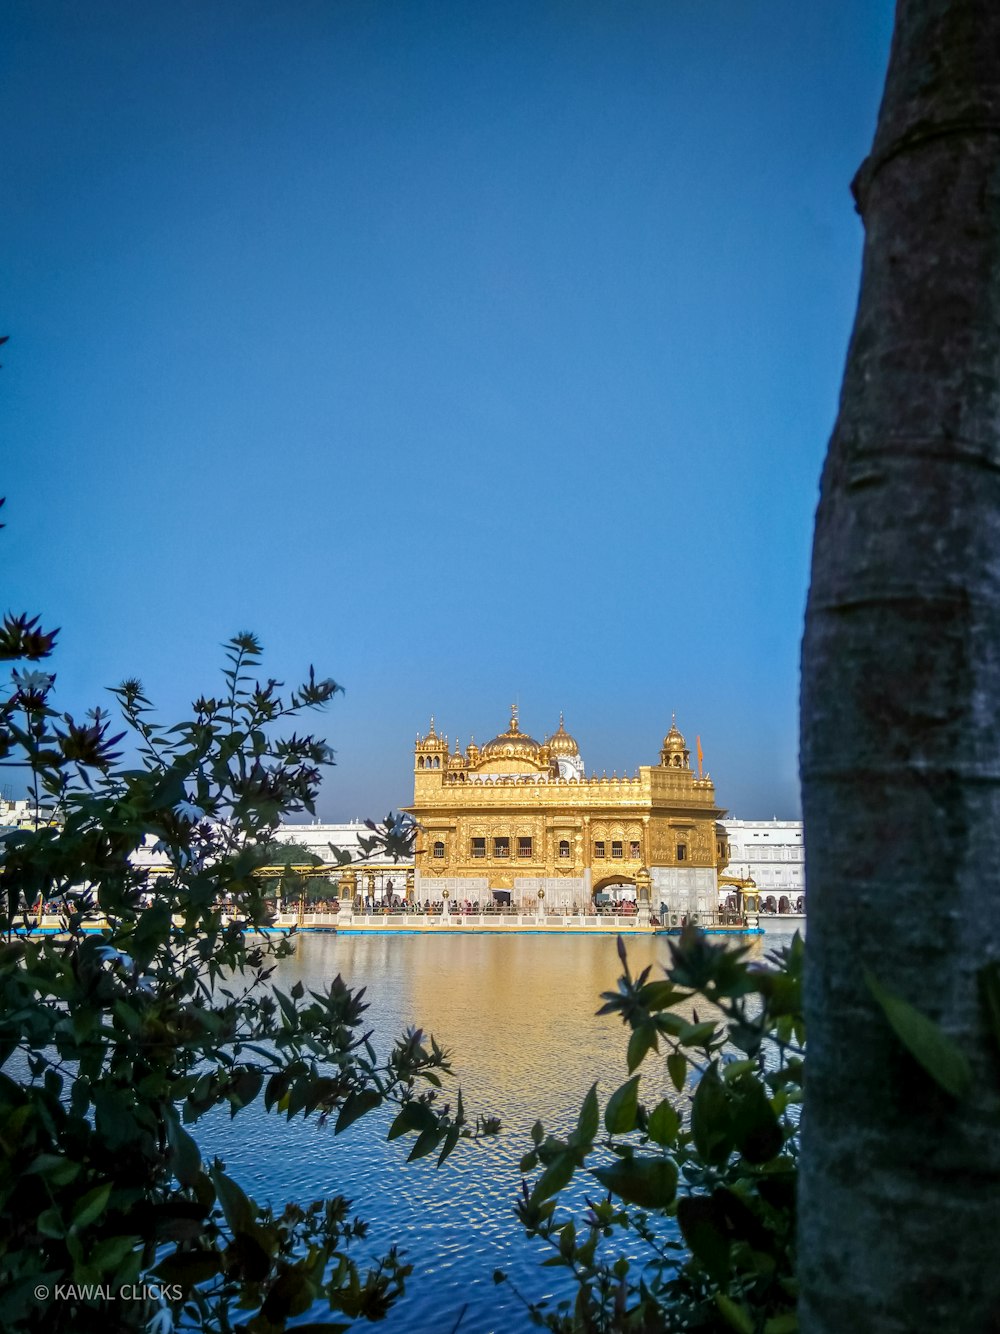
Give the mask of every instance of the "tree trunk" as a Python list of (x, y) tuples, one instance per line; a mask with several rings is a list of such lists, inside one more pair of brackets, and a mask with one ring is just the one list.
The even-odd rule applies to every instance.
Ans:
[[(984, 1024), (977, 993), (977, 969), (1000, 956), (1000, 113), (1000, 0), (899, 0), (887, 83), (873, 149), (854, 185), (866, 233), (861, 293), (836, 424), (822, 480), (803, 653), (801, 760), (808, 874), (808, 1070), (800, 1196), (801, 1328), (811, 1334), (1000, 1330), (1000, 1055)], [(935, 1084), (895, 1037), (861, 975), (865, 965), (885, 988), (932, 1016), (968, 1058), (975, 1076), (972, 1094), (956, 1100)]]

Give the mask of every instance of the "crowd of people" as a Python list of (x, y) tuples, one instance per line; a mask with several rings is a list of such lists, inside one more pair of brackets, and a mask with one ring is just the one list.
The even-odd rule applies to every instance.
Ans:
[[(488, 914), (494, 915), (513, 914), (534, 914), (540, 911), (551, 915), (581, 914), (581, 906), (576, 902), (568, 909), (561, 905), (541, 904), (532, 899), (523, 904), (500, 900), (482, 901), (465, 898), (447, 900), (448, 913), (454, 916)], [(441, 915), (445, 909), (445, 901), (441, 899), (417, 901), (412, 904), (396, 895), (375, 897), (366, 894), (355, 899), (354, 911), (360, 914), (398, 913), (405, 912), (424, 915)], [(634, 899), (617, 902), (592, 902), (582, 910), (589, 915), (636, 915), (637, 907)]]

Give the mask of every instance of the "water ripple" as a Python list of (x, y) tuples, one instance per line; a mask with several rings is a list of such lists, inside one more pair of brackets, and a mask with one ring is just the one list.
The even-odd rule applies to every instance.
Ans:
[[(279, 964), (274, 980), (286, 990), (300, 979), (307, 988), (324, 989), (339, 971), (352, 986), (367, 986), (375, 1048), (382, 1052), (406, 1026), (418, 1023), (450, 1051), (469, 1114), (500, 1115), (504, 1135), (485, 1146), (460, 1146), (443, 1169), (436, 1169), (434, 1156), (406, 1165), (407, 1141), (384, 1142), (389, 1115), (382, 1116), (382, 1137), (375, 1134), (379, 1113), (355, 1124), (339, 1137), (314, 1122), (286, 1122), (254, 1105), (231, 1121), (221, 1115), (206, 1119), (199, 1137), (206, 1152), (218, 1152), (252, 1195), (277, 1206), (340, 1192), (352, 1199), (354, 1210), (373, 1225), (356, 1254), (373, 1257), (396, 1243), (416, 1266), (405, 1296), (381, 1327), (389, 1334), (447, 1334), (458, 1325), (459, 1334), (517, 1334), (532, 1327), (510, 1286), (492, 1284), (492, 1270), (503, 1267), (530, 1300), (565, 1297), (558, 1272), (538, 1268), (547, 1251), (525, 1239), (512, 1213), (521, 1178), (518, 1168), (536, 1118), (557, 1133), (571, 1130), (585, 1091), (596, 1078), (604, 1097), (626, 1078), (624, 1030), (614, 1018), (595, 1016), (600, 992), (614, 986), (620, 970), (613, 937), (437, 936), (400, 937), (308, 936), (299, 939), (296, 955)], [(649, 937), (629, 944), (632, 969), (668, 959), (665, 939)], [(668, 1096), (671, 1086), (662, 1065), (646, 1062), (643, 1100)], [(781, 942), (771, 934), (754, 948), (761, 954)], [(303, 1319), (322, 1319), (324, 1311), (318, 1306)]]

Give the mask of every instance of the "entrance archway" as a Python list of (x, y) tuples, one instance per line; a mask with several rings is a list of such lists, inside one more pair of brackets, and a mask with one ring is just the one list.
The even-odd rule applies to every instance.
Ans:
[(635, 912), (637, 895), (635, 878), (624, 874), (604, 876), (595, 883), (592, 890), (593, 897), (598, 909), (631, 912)]

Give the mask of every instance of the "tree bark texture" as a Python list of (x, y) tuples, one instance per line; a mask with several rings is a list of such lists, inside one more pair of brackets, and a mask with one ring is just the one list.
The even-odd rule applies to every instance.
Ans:
[[(811, 1334), (1000, 1331), (1000, 1052), (987, 1030), (977, 993), (976, 970), (1000, 957), (1000, 0), (899, 0), (888, 77), (873, 148), (854, 184), (866, 235), (861, 290), (836, 424), (822, 478), (802, 662), (801, 760), (808, 882), (807, 1009), (809, 1048), (800, 1190), (801, 1328)], [(902, 1047), (864, 981), (862, 968), (937, 1022), (972, 1063), (975, 1088), (965, 1100), (947, 1095)]]

